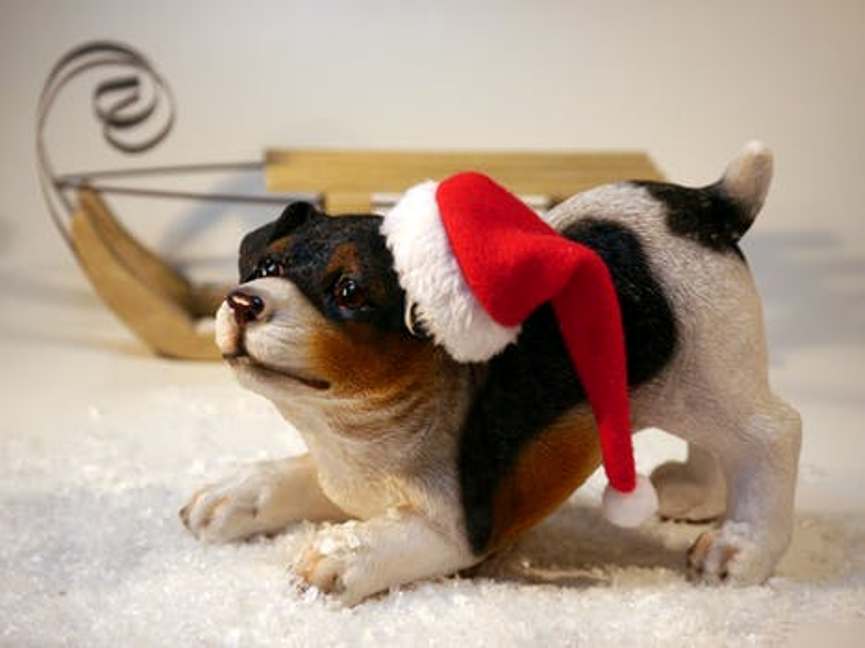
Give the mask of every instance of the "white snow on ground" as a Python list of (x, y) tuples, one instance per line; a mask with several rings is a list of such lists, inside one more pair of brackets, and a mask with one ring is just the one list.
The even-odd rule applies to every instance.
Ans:
[[(692, 586), (683, 571), (685, 549), (703, 527), (656, 523), (634, 532), (613, 528), (601, 519), (597, 506), (602, 480), (597, 476), (564, 507), (506, 554), (470, 575), (407, 586), (347, 611), (312, 591), (298, 592), (285, 568), (311, 525), (298, 525), (277, 538), (230, 546), (201, 545), (183, 529), (176, 512), (196, 487), (228, 473), (242, 462), (303, 451), (302, 443), (263, 399), (242, 391), (220, 364), (175, 362), (149, 357), (103, 308), (66, 258), (33, 273), (22, 262), (0, 261), (0, 615), (0, 646), (526, 646), (861, 645), (865, 630), (865, 507), (862, 368), (865, 348), (855, 337), (822, 339), (817, 345), (790, 344), (781, 349), (773, 375), (777, 388), (804, 412), (806, 429), (794, 542), (776, 575), (764, 586), (741, 589)], [(637, 437), (641, 470), (684, 452), (681, 443), (656, 431)]]

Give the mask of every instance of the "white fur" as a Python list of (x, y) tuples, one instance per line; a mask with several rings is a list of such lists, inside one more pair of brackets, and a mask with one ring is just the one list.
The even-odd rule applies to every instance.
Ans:
[(354, 605), (370, 595), (392, 587), (425, 578), (442, 576), (478, 562), (460, 541), (455, 541), (452, 535), (437, 527), (426, 517), (409, 510), (390, 509), (385, 514), (366, 521), (350, 521), (340, 525), (325, 527), (313, 536), (305, 548), (299, 554), (291, 568), (304, 582), (334, 595), (347, 605)]
[(393, 255), (395, 268), (401, 285), (406, 292), (410, 304), (417, 303), (419, 319), (436, 342), (442, 345), (458, 362), (479, 362), (488, 360), (518, 338), (520, 327), (506, 327), (495, 322), (478, 302), (467, 285), (451, 249), (441, 218), (436, 199), (437, 182), (427, 181), (409, 189), (400, 201), (384, 218), (381, 230)]
[(347, 515), (324, 495), (318, 482), (316, 467), (309, 454), (282, 460), (259, 462), (245, 466), (235, 474), (228, 478), (200, 489), (181, 512), (181, 518), (189, 530), (201, 540), (209, 542), (225, 542), (244, 538), (254, 534), (274, 532), (299, 519), (337, 521), (346, 519)]

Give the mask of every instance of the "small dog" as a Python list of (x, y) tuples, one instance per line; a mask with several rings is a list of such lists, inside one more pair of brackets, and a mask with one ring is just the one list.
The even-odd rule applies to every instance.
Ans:
[[(599, 466), (600, 456), (592, 413), (568, 357), (550, 306), (542, 306), (525, 322), (518, 341), (485, 364), (458, 364), (414, 323), (377, 215), (328, 217), (307, 203), (293, 203), (276, 221), (247, 234), (240, 247), (240, 286), (228, 296), (216, 315), (216, 341), (242, 385), (270, 399), (302, 435), (310, 452), (302, 456), (250, 465), (233, 478), (201, 489), (180, 512), (185, 526), (202, 540), (219, 542), (279, 531), (296, 520), (329, 521), (298, 555), (293, 568), (299, 578), (351, 605), (392, 586), (448, 574), (476, 564), (553, 511)], [(721, 181), (700, 189), (655, 182), (624, 182), (602, 186), (574, 196), (544, 216), (559, 233), (594, 250), (606, 262), (618, 295), (624, 327), (633, 428), (659, 427), (688, 441), (688, 460), (661, 465), (652, 474), (663, 518), (704, 522), (724, 516), (719, 528), (700, 535), (687, 556), (692, 575), (709, 582), (760, 583), (767, 579), (789, 544), (801, 431), (799, 414), (770, 391), (760, 299), (738, 243), (763, 205), (772, 174), (772, 156), (762, 144), (750, 143), (728, 167)]]

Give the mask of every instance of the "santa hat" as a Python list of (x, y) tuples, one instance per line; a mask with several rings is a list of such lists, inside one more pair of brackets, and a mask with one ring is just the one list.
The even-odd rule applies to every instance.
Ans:
[(616, 291), (605, 263), (593, 250), (564, 238), (510, 192), (480, 173), (459, 173), (439, 183), (428, 181), (410, 188), (383, 220), (382, 231), (394, 258), (395, 269), (407, 296), (407, 318), (414, 309), (425, 330), (459, 362), (485, 362), (518, 338), (522, 322), (545, 301), (552, 304), (566, 346), (595, 416), (608, 484), (602, 500), (606, 518), (619, 526), (637, 526), (657, 510), (657, 497), (649, 480), (635, 472), (630, 428), (624, 336)]

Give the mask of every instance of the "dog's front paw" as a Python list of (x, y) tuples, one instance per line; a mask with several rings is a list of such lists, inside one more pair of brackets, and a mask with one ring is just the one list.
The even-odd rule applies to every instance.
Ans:
[(749, 525), (741, 523), (727, 522), (719, 529), (702, 533), (688, 551), (688, 567), (689, 577), (695, 581), (709, 583), (729, 583), (741, 586), (762, 584), (770, 576), (778, 558), (778, 552), (773, 549), (771, 543), (752, 531)]
[(179, 512), (180, 517), (184, 524), (198, 539), (208, 542), (228, 542), (243, 539), (256, 534), (270, 531), (266, 511), (273, 490), (274, 476), (258, 465), (248, 467), (233, 477), (207, 486), (196, 492)]
[(329, 594), (348, 606), (353, 606), (368, 596), (382, 589), (373, 564), (374, 550), (363, 536), (362, 523), (350, 521), (340, 525), (326, 527), (317, 532), (298, 555), (292, 566), (292, 571), (301, 581), (303, 586), (313, 586), (322, 592)]

